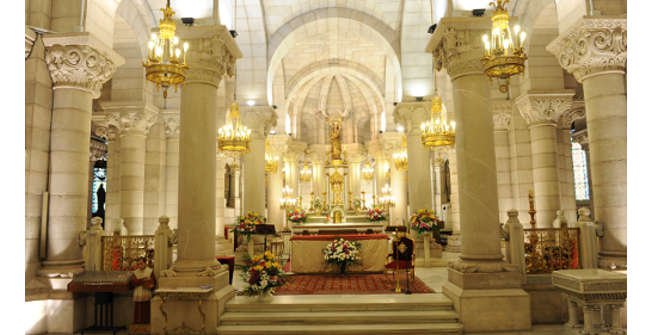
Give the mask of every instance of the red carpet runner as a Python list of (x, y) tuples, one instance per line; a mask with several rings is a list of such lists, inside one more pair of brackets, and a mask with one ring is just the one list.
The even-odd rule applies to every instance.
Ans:
[[(336, 274), (296, 275), (287, 276), (287, 282), (276, 290), (275, 295), (296, 295), (319, 294), (373, 294), (394, 293), (396, 283), (391, 274), (386, 274), (349, 274), (344, 276)], [(410, 281), (410, 288), (412, 293), (433, 293), (435, 292), (423, 283), (419, 278), (415, 277), (414, 281)], [(400, 275), (402, 293), (406, 288), (405, 276)]]

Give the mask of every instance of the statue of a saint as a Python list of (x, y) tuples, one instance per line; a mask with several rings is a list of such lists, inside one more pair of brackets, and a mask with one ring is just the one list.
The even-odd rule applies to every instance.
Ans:
[(343, 159), (341, 157), (341, 119), (333, 119), (330, 124), (331, 134), (330, 133), (331, 153), (331, 161), (339, 160)]

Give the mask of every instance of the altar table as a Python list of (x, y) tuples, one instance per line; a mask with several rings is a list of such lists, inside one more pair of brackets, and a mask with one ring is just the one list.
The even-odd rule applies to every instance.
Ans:
[(381, 272), (385, 270), (385, 264), (388, 251), (388, 242), (389, 236), (385, 234), (354, 234), (332, 235), (329, 234), (325, 235), (296, 235), (291, 237), (291, 271), (295, 273), (317, 273), (334, 272), (338, 271), (336, 265), (326, 264), (323, 255), (323, 249), (333, 240), (340, 237), (351, 241), (357, 241), (362, 245), (359, 251), (361, 260), (359, 264), (353, 264), (348, 267), (348, 272)]

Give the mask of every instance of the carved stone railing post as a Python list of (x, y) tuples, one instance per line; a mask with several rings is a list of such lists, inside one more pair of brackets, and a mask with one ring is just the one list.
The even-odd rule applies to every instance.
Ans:
[(518, 210), (507, 210), (508, 219), (506, 225), (509, 235), (509, 241), (508, 246), (510, 263), (518, 267), (522, 277), (522, 282), (526, 283), (526, 270), (524, 244), (524, 236), (523, 227), (518, 218)]
[(159, 225), (155, 232), (154, 251), (154, 273), (158, 279), (162, 270), (168, 269), (172, 264), (172, 246), (174, 237), (174, 233), (169, 226), (169, 219), (166, 215), (159, 217)]

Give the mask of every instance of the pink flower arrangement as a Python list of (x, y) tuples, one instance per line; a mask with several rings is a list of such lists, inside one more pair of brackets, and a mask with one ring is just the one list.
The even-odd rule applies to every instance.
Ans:
[(369, 220), (373, 222), (377, 222), (386, 220), (386, 216), (384, 210), (380, 208), (376, 207), (377, 208), (370, 209), (367, 213)]
[(297, 209), (289, 210), (287, 213), (287, 219), (292, 222), (297, 223), (302, 223), (306, 221), (307, 217), (305, 211), (301, 209), (295, 208)]
[(434, 211), (425, 209), (420, 209), (415, 214), (411, 216), (410, 221), (411, 228), (417, 231), (418, 233), (429, 232), (434, 230), (440, 228), (443, 223), (436, 215), (435, 217)]

